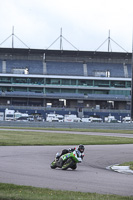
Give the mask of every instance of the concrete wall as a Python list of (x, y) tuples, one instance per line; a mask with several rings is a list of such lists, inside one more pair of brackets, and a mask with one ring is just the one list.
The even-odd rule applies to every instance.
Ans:
[(91, 123), (75, 122), (71, 123), (63, 122), (18, 122), (12, 121), (14, 122), (8, 121), (0, 121), (0, 127), (27, 127), (50, 128), (70, 128), (87, 129), (101, 129), (124, 130), (133, 130), (133, 123), (130, 124), (126, 123)]

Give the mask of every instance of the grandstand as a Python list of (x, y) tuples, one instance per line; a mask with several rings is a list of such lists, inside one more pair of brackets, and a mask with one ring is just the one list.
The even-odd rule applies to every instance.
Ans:
[(0, 108), (9, 107), (21, 109), (25, 106), (25, 110), (31, 109), (34, 110), (34, 107), (39, 110), (47, 110), (49, 103), (52, 110), (56, 110), (57, 111), (63, 109), (70, 111), (83, 109), (86, 115), (89, 115), (90, 111), (99, 112), (101, 115), (104, 111), (109, 114), (113, 112), (122, 115), (126, 115), (130, 113), (131, 91), (131, 53), (106, 52), (86, 51), (75, 51), (31, 49), (3, 48), (0, 48)]

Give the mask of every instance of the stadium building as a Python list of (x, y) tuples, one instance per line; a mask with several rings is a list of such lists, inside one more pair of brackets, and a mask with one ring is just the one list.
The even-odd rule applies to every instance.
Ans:
[(74, 112), (78, 114), (88, 116), (93, 115), (106, 116), (110, 114), (114, 115), (119, 119), (120, 116), (125, 116), (130, 114), (131, 96), (131, 53), (88, 51), (84, 51), (52, 50), (30, 49), (6, 48), (0, 48), (0, 107), (1, 111), (6, 108), (10, 108), (34, 112), (36, 110), (45, 116), (46, 112), (56, 111), (64, 114), (67, 112)]

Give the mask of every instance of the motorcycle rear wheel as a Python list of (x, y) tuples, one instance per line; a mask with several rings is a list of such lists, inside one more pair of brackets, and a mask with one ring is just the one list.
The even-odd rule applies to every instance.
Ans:
[(70, 158), (68, 159), (64, 162), (64, 163), (62, 167), (62, 170), (67, 170), (69, 168), (73, 168), (71, 167), (75, 164), (74, 161)]

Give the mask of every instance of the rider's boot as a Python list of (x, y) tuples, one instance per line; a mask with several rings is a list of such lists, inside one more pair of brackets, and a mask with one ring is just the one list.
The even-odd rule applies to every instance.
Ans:
[(60, 169), (62, 167), (63, 163), (63, 159), (60, 157), (57, 163), (57, 165)]

